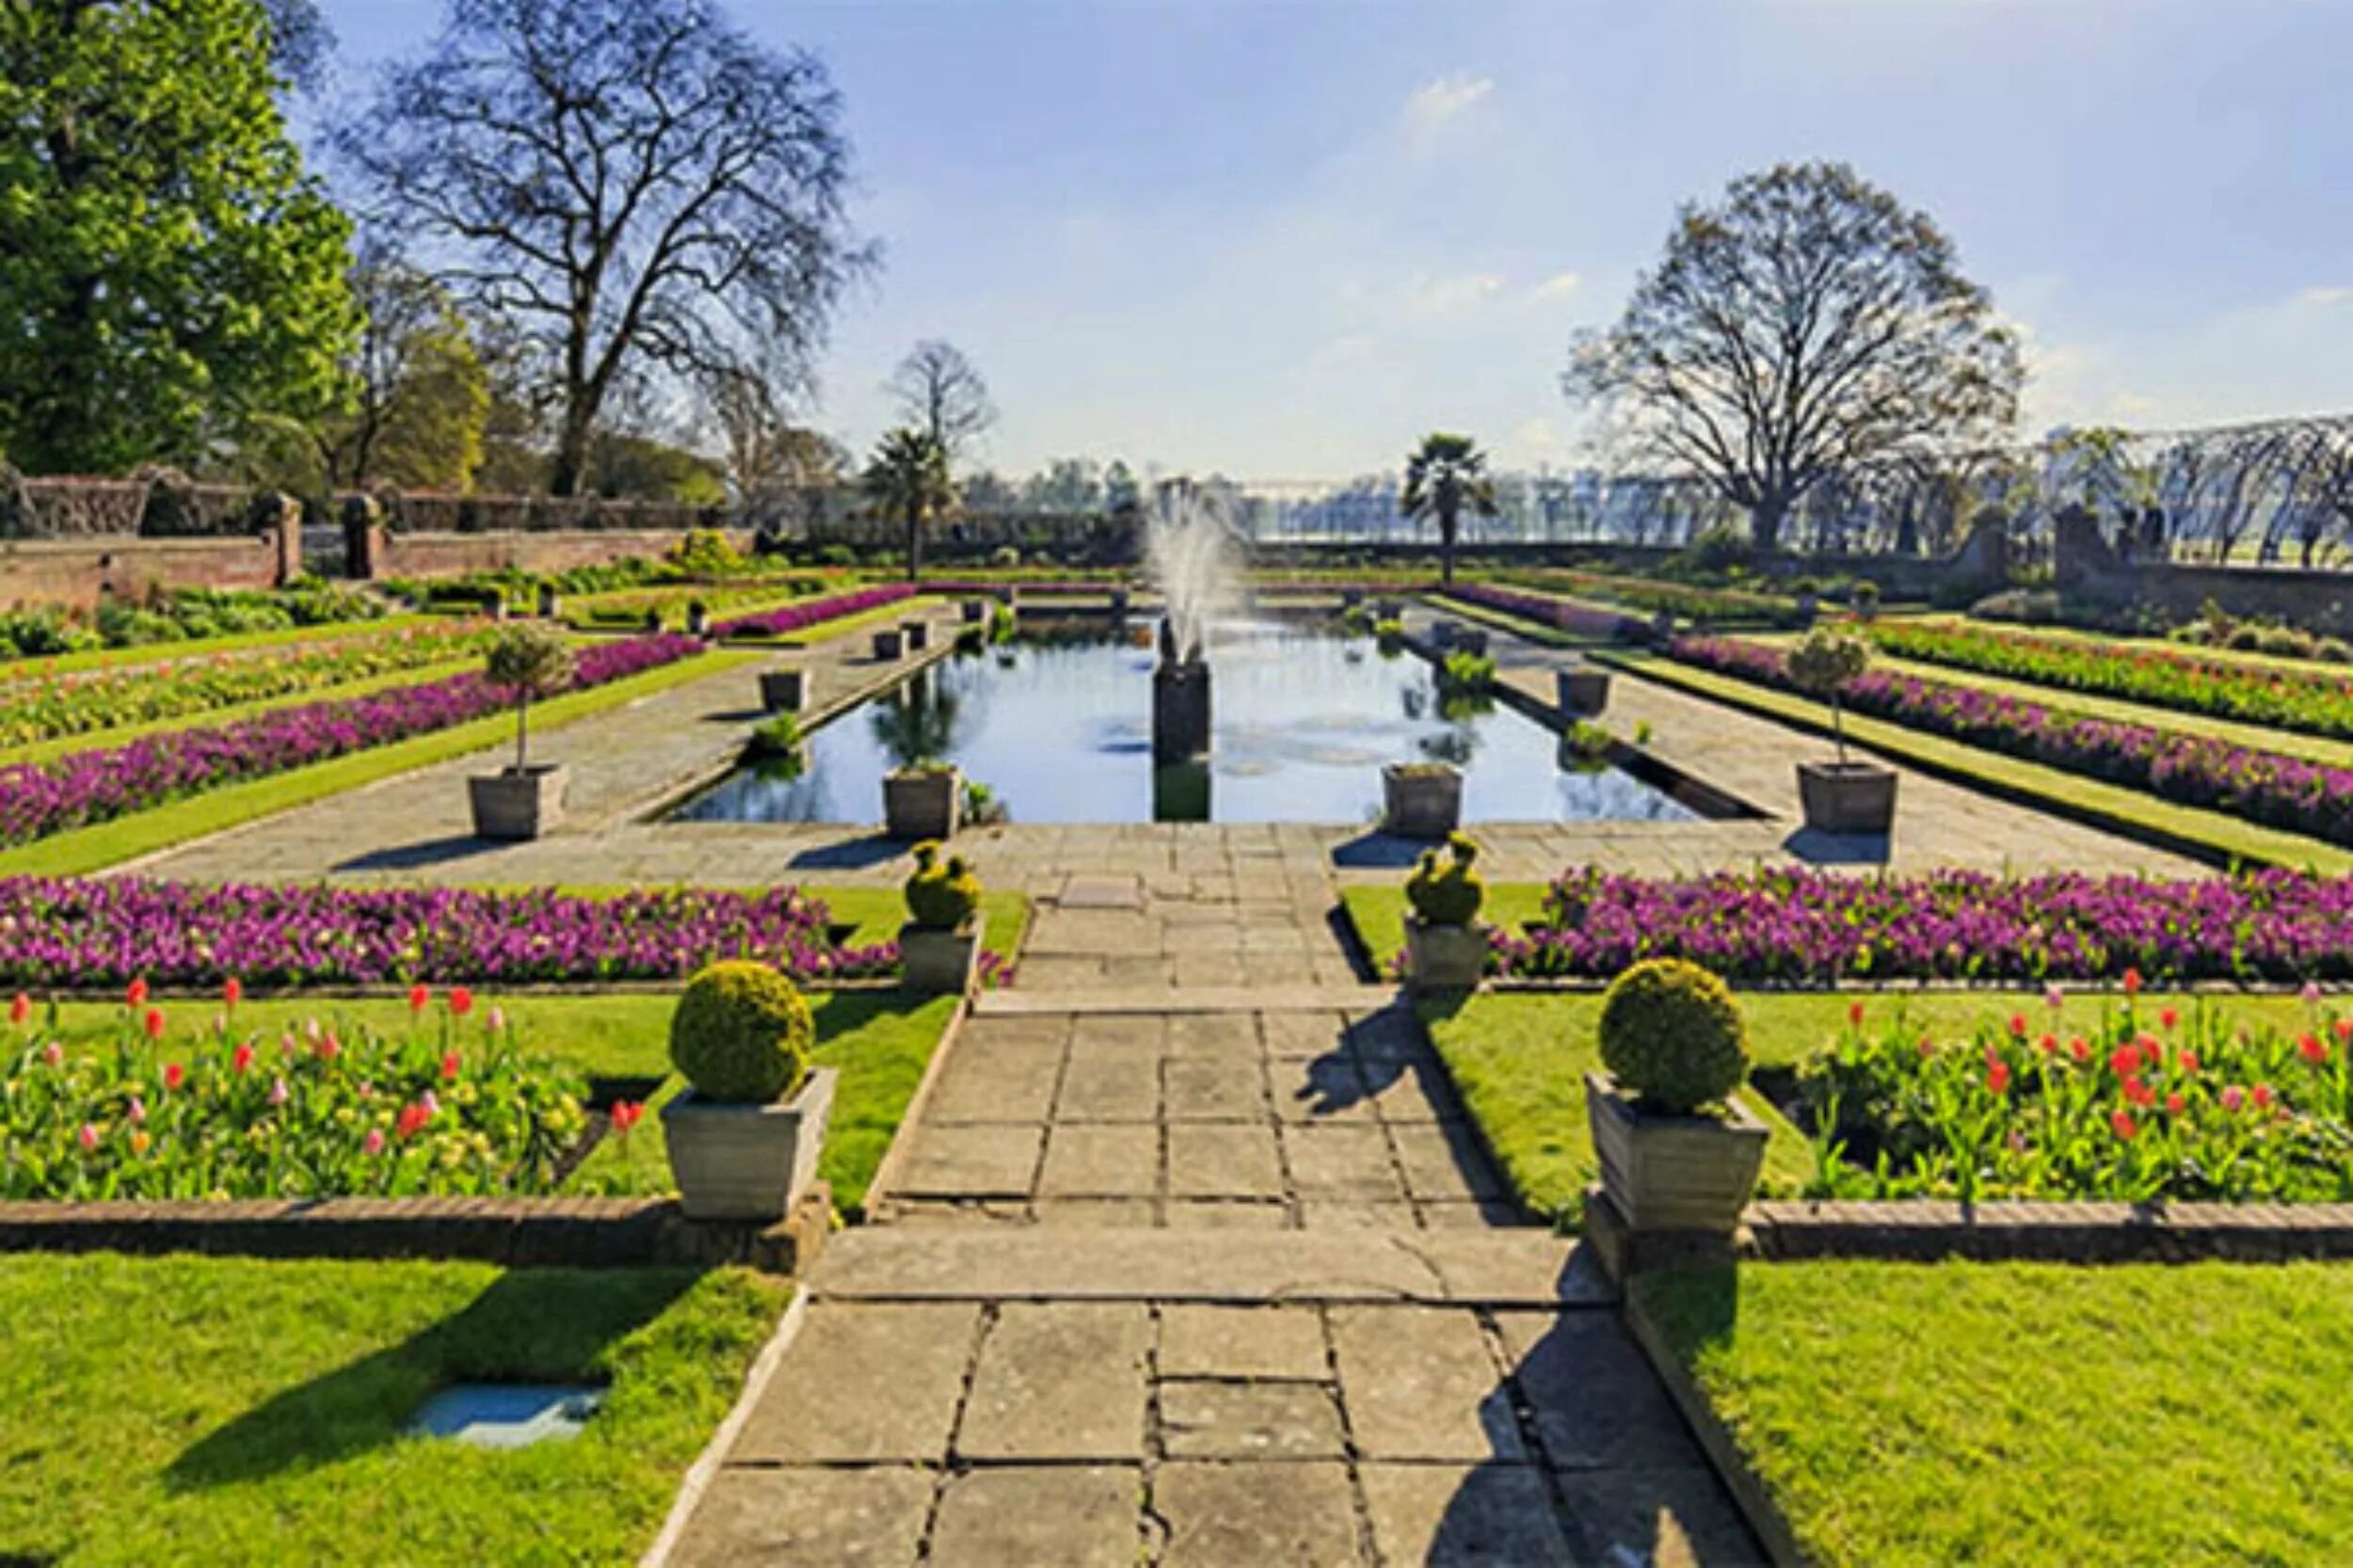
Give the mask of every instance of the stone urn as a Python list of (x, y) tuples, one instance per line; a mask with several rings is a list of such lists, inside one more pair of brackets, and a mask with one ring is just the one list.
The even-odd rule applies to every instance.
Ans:
[(965, 599), (960, 605), (961, 621), (967, 625), (977, 625), (982, 623), (985, 617), (987, 606), (984, 600), (980, 599)]
[(688, 1087), (664, 1106), (661, 1115), (669, 1161), (680, 1196), (680, 1208), (690, 1220), (771, 1223), (789, 1213), (813, 1179), (836, 1087), (837, 1069), (822, 1067), (810, 1069), (797, 1093), (788, 1100), (750, 1105), (705, 1101)]
[(911, 921), (903, 925), (899, 934), (903, 966), (903, 986), (920, 995), (961, 994), (970, 989), (984, 934), (985, 917), (977, 913), (957, 927), (929, 926)]
[(1452, 764), (1437, 762), (1389, 763), (1383, 768), (1384, 825), (1389, 833), (1411, 838), (1444, 839), (1460, 825), (1463, 774)]
[(885, 662), (895, 661), (903, 656), (903, 632), (899, 628), (889, 628), (872, 632), (872, 649), (874, 660)]
[(1610, 689), (1609, 671), (1590, 665), (1577, 664), (1556, 670), (1556, 695), (1558, 707), (1566, 713), (1585, 715), (1598, 714), (1607, 709)]
[(1845, 761), (1805, 761), (1796, 764), (1803, 819), (1808, 829), (1830, 834), (1884, 836), (1891, 832), (1896, 809), (1898, 776), (1893, 769), (1874, 761), (1849, 760)]
[(920, 619), (910, 619), (902, 623), (901, 628), (904, 649), (910, 653), (923, 651), (928, 648), (928, 622)]
[(520, 768), (509, 767), (492, 775), (473, 776), (468, 781), (473, 833), (477, 838), (512, 841), (536, 840), (562, 821), (568, 773), (561, 763), (538, 763)]
[(1735, 1232), (1755, 1185), (1767, 1146), (1768, 1128), (1734, 1096), (1721, 1114), (1664, 1114), (1643, 1111), (1607, 1072), (1589, 1071), (1585, 1076), (1589, 1124), (1605, 1193), (1629, 1232), (1694, 1232), (1726, 1236)]
[(886, 834), (890, 838), (908, 840), (949, 840), (959, 826), (962, 788), (961, 771), (952, 767), (895, 769), (883, 776)]
[(760, 672), (759, 679), (762, 710), (767, 712), (798, 712), (805, 706), (807, 694), (807, 671), (796, 667)]
[(1406, 985), (1414, 992), (1472, 989), (1481, 984), (1489, 946), (1490, 925), (1478, 920), (1465, 924), (1444, 924), (1426, 920), (1417, 913), (1405, 916), (1407, 962)]

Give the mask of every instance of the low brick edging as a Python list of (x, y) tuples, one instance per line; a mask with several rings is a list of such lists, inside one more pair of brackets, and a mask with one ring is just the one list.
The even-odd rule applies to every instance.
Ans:
[(1894, 1202), (1769, 1201), (1753, 1204), (1744, 1216), (1753, 1256), (1769, 1261), (1841, 1257), (1914, 1260), (2043, 1261), (2084, 1264), (2223, 1260), (2252, 1262), (2353, 1258), (2353, 1204), (2250, 1204), (2186, 1203), (2144, 1206), (2109, 1202), (1992, 1202), (1969, 1207), (1956, 1202), (1921, 1200)]
[(174, 1253), (302, 1259), (465, 1259), (516, 1267), (595, 1267), (742, 1263), (785, 1274), (805, 1271), (830, 1230), (831, 1192), (819, 1182), (788, 1217), (771, 1225), (707, 1224), (686, 1219), (674, 1197), (437, 1197), (203, 1201), (0, 1202), (0, 1252), (116, 1252), (150, 1256)]

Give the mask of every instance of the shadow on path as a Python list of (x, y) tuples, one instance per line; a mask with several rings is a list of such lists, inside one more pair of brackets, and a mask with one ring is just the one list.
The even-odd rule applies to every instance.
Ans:
[(348, 872), (353, 872), (425, 869), (490, 854), (506, 846), (500, 841), (466, 834), (376, 850), (338, 863), (333, 870)]

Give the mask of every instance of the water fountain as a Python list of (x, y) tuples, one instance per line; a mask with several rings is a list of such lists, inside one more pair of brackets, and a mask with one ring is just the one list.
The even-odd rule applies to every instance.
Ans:
[(1210, 749), (1212, 710), (1210, 669), (1205, 655), (1214, 616), (1233, 600), (1234, 536), (1218, 506), (1185, 483), (1178, 482), (1162, 487), (1146, 527), (1147, 562), (1165, 606), (1153, 678), (1153, 755), (1156, 765), (1164, 768), (1199, 761)]

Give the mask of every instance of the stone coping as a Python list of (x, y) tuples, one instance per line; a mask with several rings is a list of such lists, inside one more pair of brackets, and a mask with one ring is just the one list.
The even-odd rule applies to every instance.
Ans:
[(2353, 1204), (2034, 1202), (1992, 1202), (1971, 1206), (1946, 1200), (1878, 1202), (1771, 1201), (1751, 1205), (1744, 1217), (1753, 1256), (1766, 1260), (1849, 1257), (1913, 1260), (2047, 1261), (2081, 1264), (2225, 1260), (2251, 1262), (2353, 1258)]
[(829, 1228), (830, 1191), (818, 1182), (792, 1214), (771, 1225), (703, 1224), (686, 1220), (675, 1197), (449, 1197), (56, 1202), (0, 1201), (0, 1252), (116, 1252), (143, 1255), (181, 1253), (283, 1258), (469, 1259), (516, 1267), (605, 1267), (744, 1262), (776, 1272), (797, 1272), (810, 1265)]

